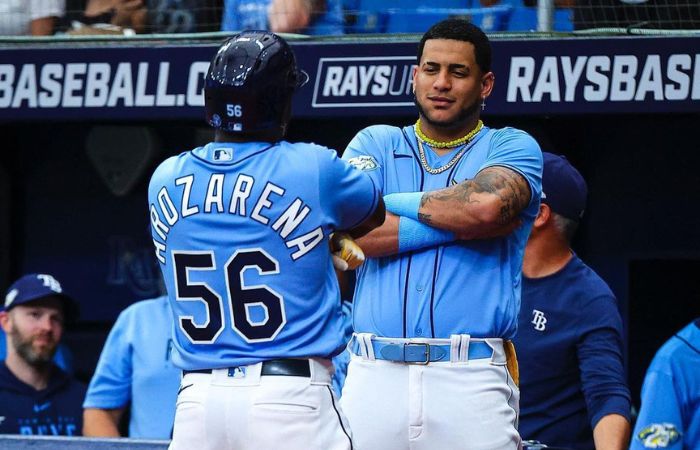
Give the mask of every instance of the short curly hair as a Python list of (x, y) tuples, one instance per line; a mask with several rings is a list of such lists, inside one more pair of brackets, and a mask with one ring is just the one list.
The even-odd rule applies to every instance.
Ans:
[(473, 44), (475, 51), (475, 56), (476, 62), (483, 74), (484, 73), (490, 72), (492, 59), (490, 42), (485, 33), (477, 26), (463, 19), (456, 19), (452, 18), (441, 21), (433, 25), (423, 36), (419, 44), (417, 56), (417, 63), (420, 64), (425, 44), (427, 40), (434, 39), (449, 39), (467, 42)]

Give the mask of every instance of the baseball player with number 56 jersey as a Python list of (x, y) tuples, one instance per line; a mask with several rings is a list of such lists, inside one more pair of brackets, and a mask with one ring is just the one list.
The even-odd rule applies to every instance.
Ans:
[(383, 192), (388, 215), (384, 224), (356, 241), (369, 258), (359, 270), (354, 299), (354, 336), (349, 347), (352, 354), (340, 403), (350, 423), (357, 448), (389, 450), (496, 450), (519, 448), (520, 440), (517, 430), (518, 407), (517, 364), (510, 340), (515, 335), (519, 308), (522, 259), (527, 237), (537, 211), (541, 193), (542, 154), (536, 141), (525, 132), (512, 128), (492, 129), (479, 120), (480, 111), (494, 84), (489, 41), (479, 28), (463, 20), (450, 19), (434, 25), (422, 38), (412, 79), (420, 120), (414, 125), (401, 128), (380, 125), (364, 129), (352, 140), (342, 157), (371, 176)]
[(335, 230), (348, 230), (352, 236), (360, 236), (384, 221), (384, 205), (372, 178), (340, 159), (334, 151), (312, 144), (284, 142), (283, 138), (290, 117), (292, 93), (304, 84), (308, 76), (297, 68), (292, 50), (282, 38), (270, 32), (246, 31), (227, 40), (213, 58), (205, 82), (205, 102), (208, 123), (216, 129), (215, 142), (168, 159), (157, 168), (148, 187), (153, 241), (164, 277), (174, 317), (174, 364), (183, 370), (174, 423), (172, 450), (274, 449), (351, 449), (351, 436), (331, 388), (332, 365), (329, 359), (343, 348), (343, 320), (339, 291), (329, 248), (329, 237)]

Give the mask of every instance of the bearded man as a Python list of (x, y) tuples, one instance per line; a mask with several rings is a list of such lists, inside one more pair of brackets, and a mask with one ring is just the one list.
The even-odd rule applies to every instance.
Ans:
[(82, 403), (86, 388), (83, 384), (73, 379), (53, 363), (53, 357), (61, 340), (66, 322), (74, 320), (77, 314), (77, 306), (74, 300), (65, 294), (60, 284), (53, 276), (46, 274), (28, 274), (16, 281), (8, 290), (0, 315), (0, 325), (7, 336), (7, 358), (0, 363), (0, 433), (5, 434), (76, 436), (80, 434), (82, 427)]

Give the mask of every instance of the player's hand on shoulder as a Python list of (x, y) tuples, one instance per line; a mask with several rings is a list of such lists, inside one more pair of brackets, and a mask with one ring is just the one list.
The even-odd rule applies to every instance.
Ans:
[(336, 232), (331, 235), (330, 244), (330, 248), (332, 255), (334, 267), (341, 271), (354, 270), (360, 266), (365, 260), (364, 252), (349, 234), (341, 232)]

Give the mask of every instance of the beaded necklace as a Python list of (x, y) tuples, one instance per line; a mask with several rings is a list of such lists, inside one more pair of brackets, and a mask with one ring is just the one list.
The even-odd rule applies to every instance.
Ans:
[[(439, 174), (451, 168), (460, 159), (467, 149), (467, 145), (483, 127), (483, 122), (479, 120), (476, 127), (464, 137), (447, 142), (439, 142), (431, 139), (424, 135), (420, 129), (420, 119), (417, 120), (414, 128), (417, 139), (419, 152), (419, 157), (422, 167), (429, 173), (435, 175)], [(449, 148), (463, 145), (463, 147), (451, 158), (449, 162), (444, 165), (437, 168), (432, 168), (428, 163), (423, 145), (424, 142), (434, 148)]]
[(451, 141), (441, 142), (427, 137), (422, 131), (420, 125), (420, 117), (414, 126), (414, 130), (417, 137), (418, 138), (429, 145), (434, 149), (439, 148), (453, 148), (467, 143), (480, 131), (483, 126), (483, 122), (479, 120), (475, 128), (463, 137)]

